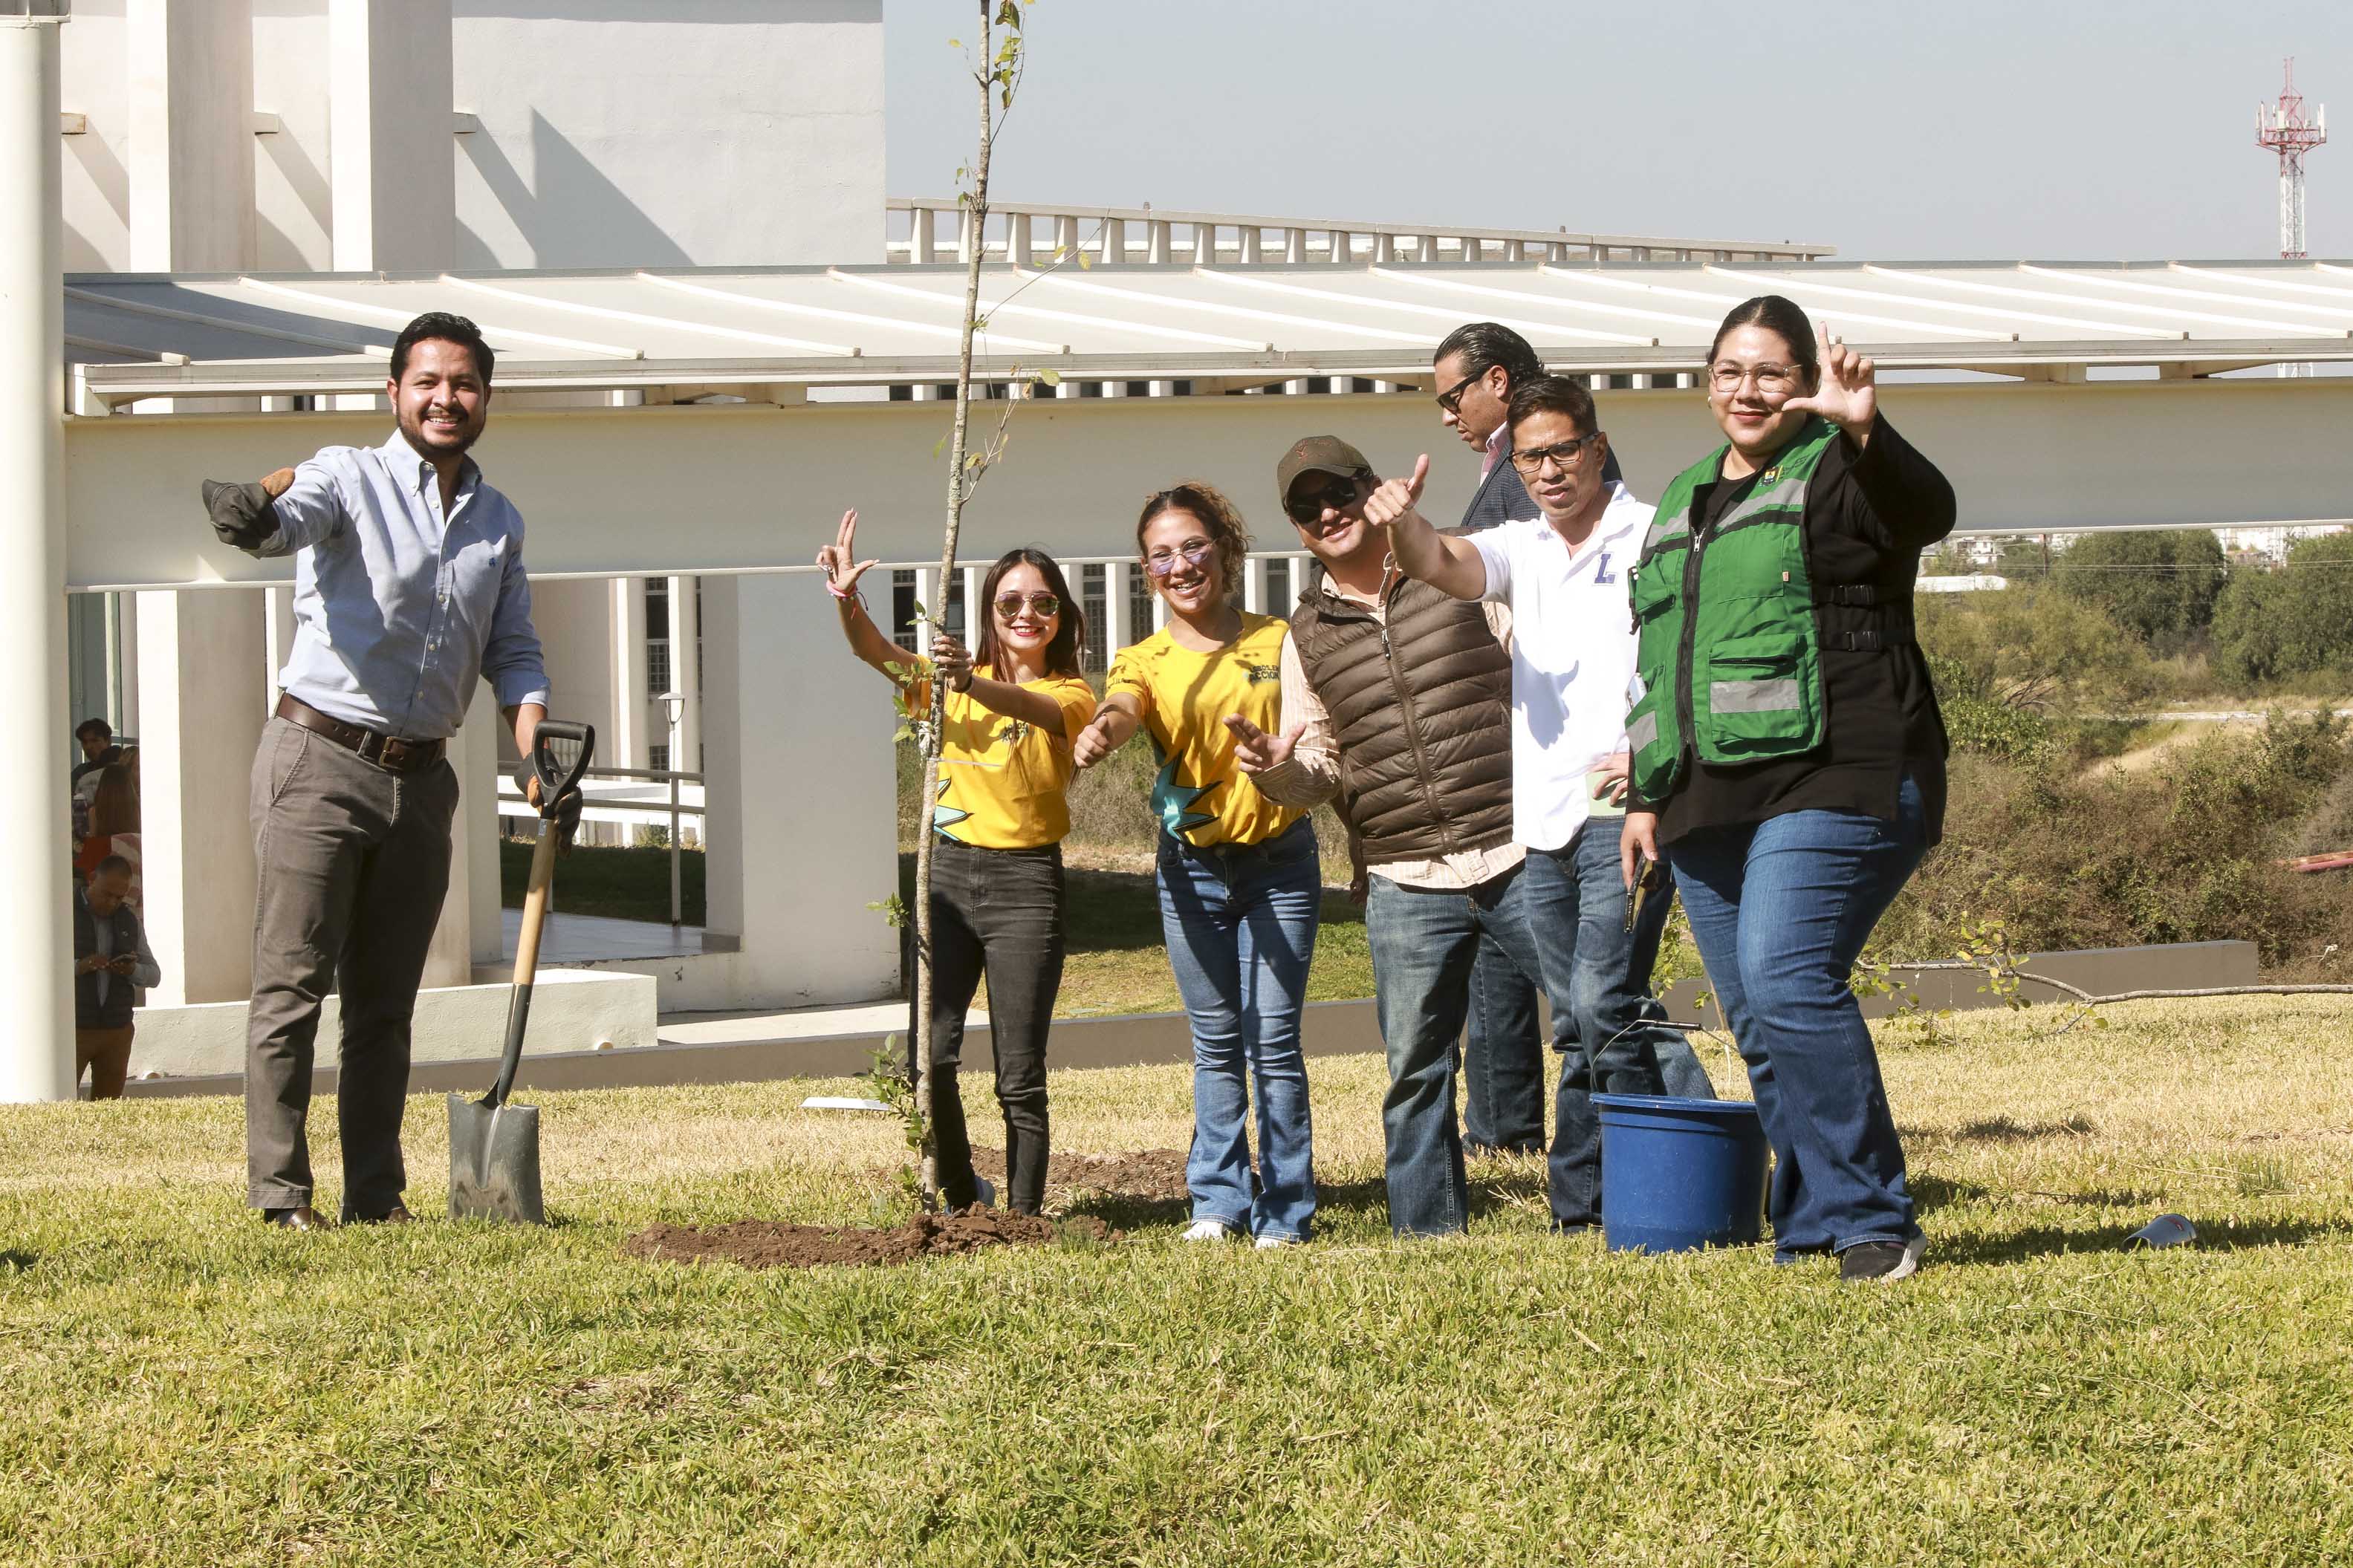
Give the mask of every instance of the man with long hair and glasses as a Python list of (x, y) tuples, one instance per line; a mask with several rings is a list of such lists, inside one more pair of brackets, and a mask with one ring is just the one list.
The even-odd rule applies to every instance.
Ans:
[(1554, 1224), (1563, 1230), (1586, 1228), (1600, 1219), (1599, 1129), (1590, 1100), (1594, 1091), (1712, 1095), (1704, 1071), (1681, 1035), (1664, 1024), (1649, 992), (1649, 957), (1630, 927), (1617, 848), (1628, 768), (1625, 727), (1634, 680), (1635, 640), (1628, 616), (1625, 569), (1641, 546), (1652, 510), (1603, 478), (1608, 444), (1588, 390), (1573, 378), (1546, 376), (1518, 387), (1510, 406), (1514, 464), (1535, 500), (1536, 515), (1465, 538), (1440, 535), (1416, 510), (1428, 458), (1409, 479), (1388, 481), (1365, 503), (1366, 519), (1386, 529), (1399, 569), (1458, 598), (1503, 601), (1512, 608), (1514, 837), (1527, 849), (1525, 898), (1562, 1054), (1549, 1183)]
[[(1465, 1136), (1473, 1148), (1533, 1153), (1544, 1148), (1544, 1064), (1535, 973), (1524, 973), (1493, 939), (1482, 935), (1473, 977), (1473, 999), (1463, 1056)], [(1512, 462), (1510, 427), (1505, 413), (1513, 390), (1546, 374), (1537, 352), (1516, 331), (1497, 322), (1480, 321), (1458, 327), (1440, 342), (1434, 358), (1433, 375), (1440, 421), (1482, 457), (1481, 480), (1461, 519), (1460, 531), (1470, 534), (1536, 513)], [(1619, 479), (1615, 453), (1610, 453), (1603, 478), (1612, 484)]]
[(1391, 1228), (1399, 1236), (1444, 1236), (1466, 1229), (1468, 1197), (1463, 1146), (1454, 1113), (1455, 1050), (1471, 1006), (1473, 967), (1483, 941), (1496, 942), (1519, 969), (1542, 972), (1525, 900), (1524, 849), (1513, 840), (1511, 661), (1502, 640), (1509, 612), (1501, 605), (1467, 602), (1397, 572), (1386, 532), (1366, 520), (1365, 504), (1381, 481), (1358, 449), (1333, 436), (1297, 442), (1276, 467), (1277, 489), (1288, 518), (1325, 572), (1293, 613), (1282, 657), (1283, 729), (1271, 734), (1240, 715), (1227, 720), (1239, 737), (1237, 760), (1268, 798), (1305, 808), (1333, 798), (1366, 860), (1366, 920), (1391, 1085), (1382, 1105)]

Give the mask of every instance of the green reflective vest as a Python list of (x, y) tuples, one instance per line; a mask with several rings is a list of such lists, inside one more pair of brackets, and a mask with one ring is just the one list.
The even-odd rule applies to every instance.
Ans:
[(1646, 801), (1662, 803), (1682, 782), (1691, 758), (1719, 765), (1745, 763), (1800, 754), (1824, 742), (1826, 717), (1813, 586), (1808, 570), (1802, 521), (1809, 485), (1838, 428), (1814, 416), (1705, 539), (1695, 539), (1690, 508), (1696, 489), (1718, 479), (1725, 447), (1678, 475), (1662, 497), (1630, 584), (1643, 694), (1629, 714), (1632, 789)]

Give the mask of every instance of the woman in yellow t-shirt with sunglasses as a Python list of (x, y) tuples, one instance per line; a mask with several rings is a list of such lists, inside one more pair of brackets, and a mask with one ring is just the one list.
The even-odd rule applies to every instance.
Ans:
[[(1150, 802), (1160, 826), (1156, 871), (1166, 943), (1194, 1037), (1196, 1129), (1187, 1169), (1195, 1218), (1184, 1239), (1207, 1242), (1251, 1235), (1261, 1248), (1305, 1242), (1316, 1202), (1312, 1169), (1312, 1128), (1299, 1024), (1319, 918), (1321, 868), (1314, 831), (1300, 809), (1271, 801), (1237, 764), (1235, 719), (1283, 733), (1281, 657), (1287, 622), (1234, 607), (1250, 540), (1233, 503), (1208, 484), (1187, 481), (1150, 497), (1137, 523), (1137, 543), (1146, 577), (1169, 610), (1164, 629), (1116, 655), (1101, 707), (1073, 746), (1079, 766), (1090, 766), (1145, 729), (1159, 763)], [(1252, 1088), (1258, 1099), (1259, 1173), (1251, 1173), (1244, 1128)]]
[(934, 637), (928, 660), (901, 650), (870, 618), (856, 588), (872, 562), (854, 558), (855, 510), (844, 514), (836, 542), (818, 552), (852, 653), (907, 688), (911, 707), (926, 710), (934, 676), (947, 681), (931, 893), (934, 1058), (934, 1129), (942, 1199), (952, 1209), (994, 1203), (993, 1188), (975, 1173), (957, 1081), (965, 1015), (986, 972), (997, 1093), (1005, 1120), (1008, 1204), (1017, 1212), (1036, 1215), (1042, 1207), (1049, 1153), (1046, 1041), (1063, 968), (1065, 889), (1060, 842), (1069, 829), (1067, 791), (1073, 771), (1071, 740), (1089, 721), (1095, 700), (1080, 668), (1083, 618), (1055, 561), (1035, 549), (1010, 550), (991, 566), (972, 616), (981, 627), (975, 651), (944, 633)]

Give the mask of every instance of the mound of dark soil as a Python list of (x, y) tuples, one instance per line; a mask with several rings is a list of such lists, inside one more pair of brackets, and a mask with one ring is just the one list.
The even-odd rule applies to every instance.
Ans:
[[(1186, 1180), (1187, 1153), (1182, 1150), (1161, 1149), (1107, 1154), (1072, 1153), (1056, 1150), (1050, 1156), (1048, 1176), (1049, 1198), (1081, 1193), (1097, 1194), (1147, 1202), (1185, 1201), (1190, 1196)], [(972, 1152), (976, 1172), (1003, 1188), (1006, 1182), (1005, 1161), (1002, 1150), (976, 1146)]]
[(748, 1219), (706, 1227), (658, 1224), (627, 1239), (621, 1249), (626, 1256), (664, 1261), (727, 1260), (750, 1268), (887, 1265), (980, 1250), (989, 1247), (1049, 1245), (1064, 1238), (1101, 1244), (1121, 1240), (1122, 1234), (1088, 1216), (1062, 1222), (976, 1208), (948, 1215), (923, 1214), (894, 1228), (830, 1227)]

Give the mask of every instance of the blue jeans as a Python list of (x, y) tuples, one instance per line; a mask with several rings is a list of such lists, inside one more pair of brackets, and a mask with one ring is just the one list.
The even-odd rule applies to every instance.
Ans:
[[(1366, 918), (1391, 1086), (1383, 1103), (1387, 1189), (1392, 1230), (1400, 1235), (1443, 1235), (1463, 1231), (1468, 1212), (1462, 1136), (1456, 1126), (1453, 1091), (1454, 1047), (1491, 955), (1517, 973), (1540, 969), (1535, 938), (1526, 918), (1524, 870), (1517, 868), (1466, 891), (1443, 891), (1406, 887), (1377, 874), (1369, 878)], [(1542, 1108), (1538, 1100), (1536, 1134), (1541, 1139)]]
[(1849, 811), (1800, 810), (1751, 825), (1697, 830), (1666, 847), (1711, 984), (1747, 1067), (1762, 1124), (1777, 1159), (1767, 1203), (1778, 1258), (1877, 1242), (1905, 1242), (1918, 1234), (1901, 1149), (1870, 1035), (1850, 985), (1852, 968), (1874, 924), (1920, 861), (1927, 844), (1918, 784), (1907, 775), (1894, 822)]
[[(1570, 1230), (1597, 1224), (1600, 1216), (1600, 1131), (1590, 1096), (1596, 1092), (1658, 1094), (1665, 1091), (1662, 1069), (1672, 1062), (1678, 1083), (1705, 1089), (1706, 1078), (1683, 1035), (1659, 1023), (1658, 1004), (1648, 994), (1648, 972), (1635, 973), (1636, 942), (1626, 928), (1627, 892), (1620, 865), (1618, 818), (1591, 818), (1565, 847), (1529, 852), (1525, 867), (1527, 918), (1536, 942), (1553, 1013), (1555, 1043), (1561, 1055), (1547, 1184), (1555, 1227)], [(1647, 952), (1655, 957), (1655, 936)]]
[(1545, 1131), (1543, 1036), (1534, 972), (1525, 973), (1492, 933), (1480, 934), (1470, 976), (1471, 994), (1468, 1032), (1462, 1043), (1463, 1138), (1473, 1149), (1534, 1152), (1543, 1147)]
[[(1319, 919), (1321, 865), (1312, 826), (1304, 819), (1262, 845), (1193, 847), (1164, 833), (1158, 843), (1157, 878), (1165, 940), (1193, 1035), (1196, 1130), (1186, 1170), (1195, 1219), (1213, 1219), (1259, 1237), (1305, 1240), (1315, 1207), (1309, 1097), (1300, 1037), (1300, 1018)], [(1245, 1131), (1250, 1088), (1255, 1087), (1260, 1172), (1254, 1180)]]

